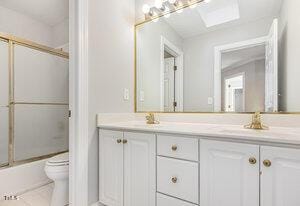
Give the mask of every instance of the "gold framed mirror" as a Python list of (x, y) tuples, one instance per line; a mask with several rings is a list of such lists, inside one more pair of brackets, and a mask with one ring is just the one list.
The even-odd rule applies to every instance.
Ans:
[(275, 114), (300, 114), (300, 96), (297, 91), (300, 86), (296, 77), (300, 75), (298, 67), (300, 52), (300, 39), (295, 37), (300, 35), (300, 29), (295, 19), (299, 15), (295, 8), (298, 2), (293, 0), (255, 0), (251, 1), (243, 0), (220, 0), (202, 1), (176, 0), (176, 5), (170, 1), (162, 1), (163, 8), (153, 7), (146, 9), (145, 21), (135, 25), (135, 112), (201, 113), (252, 113), (256, 111)]

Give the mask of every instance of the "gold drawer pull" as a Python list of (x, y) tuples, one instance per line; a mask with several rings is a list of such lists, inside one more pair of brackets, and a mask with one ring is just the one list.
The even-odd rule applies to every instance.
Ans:
[(270, 160), (264, 160), (263, 163), (265, 167), (270, 167), (272, 164)]
[(171, 179), (173, 183), (177, 183), (178, 180), (177, 177), (172, 177), (172, 179)]
[(123, 144), (127, 144), (128, 141), (125, 139), (123, 140)]
[(121, 139), (117, 139), (117, 143), (119, 144), (123, 141)]
[(174, 145), (171, 147), (172, 151), (177, 151), (178, 148), (177, 145)]
[(254, 165), (255, 163), (256, 165), (257, 161), (255, 157), (250, 157), (249, 159), (249, 163)]

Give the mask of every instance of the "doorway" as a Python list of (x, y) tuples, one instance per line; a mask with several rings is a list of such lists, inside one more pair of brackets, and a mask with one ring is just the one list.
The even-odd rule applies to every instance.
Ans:
[(233, 43), (216, 47), (215, 48), (214, 78), (214, 112), (222, 112), (222, 55), (229, 52), (234, 52), (245, 49), (249, 49), (261, 46), (265, 46), (265, 53), (264, 57), (265, 61), (265, 85), (263, 89), (264, 95), (264, 102), (262, 103), (264, 108), (256, 111), (274, 112), (278, 112), (278, 19), (274, 19), (269, 32), (266, 36), (254, 39), (250, 39), (245, 41)]
[(164, 71), (164, 112), (172, 112), (176, 111), (176, 91), (175, 93), (176, 87), (176, 81), (175, 58), (173, 57), (166, 57), (164, 63), (165, 64)]
[(225, 80), (225, 111), (228, 112), (240, 112), (244, 111), (245, 105), (245, 75), (243, 74), (241, 74), (236, 76), (227, 78)]
[(177, 47), (165, 38), (161, 36), (161, 95), (160, 93), (161, 99), (160, 110), (163, 112), (178, 112), (183, 111), (183, 52)]

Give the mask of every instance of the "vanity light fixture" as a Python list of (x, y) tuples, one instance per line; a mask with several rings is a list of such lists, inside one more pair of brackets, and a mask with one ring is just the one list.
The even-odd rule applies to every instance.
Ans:
[(162, 0), (156, 0), (155, 3), (155, 7), (161, 11), (164, 12), (166, 8), (166, 7), (163, 2)]
[(165, 13), (167, 13), (163, 16), (166, 18), (169, 18), (171, 16), (169, 7), (166, 6), (165, 9)]
[(143, 5), (143, 6), (142, 10), (145, 16), (146, 21), (150, 21), (157, 22), (159, 17), (163, 16), (167, 18), (171, 16), (169, 15), (174, 12), (181, 13), (182, 13), (184, 8), (191, 7), (189, 8), (194, 8), (198, 5), (196, 4), (203, 2), (207, 3), (211, 1), (212, 0), (155, 0), (155, 4), (152, 8), (147, 4)]
[(173, 5), (175, 6), (179, 9), (176, 9), (177, 14), (178, 13), (182, 13), (184, 8), (183, 5), (183, 3), (182, 2), (178, 0), (179, 1), (175, 1), (177, 2)]

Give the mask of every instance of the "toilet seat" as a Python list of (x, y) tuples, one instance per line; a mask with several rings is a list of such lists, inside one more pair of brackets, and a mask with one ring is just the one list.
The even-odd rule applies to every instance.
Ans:
[(67, 152), (68, 153), (64, 153), (53, 157), (49, 159), (46, 163), (47, 166), (65, 166), (69, 165), (69, 153)]

